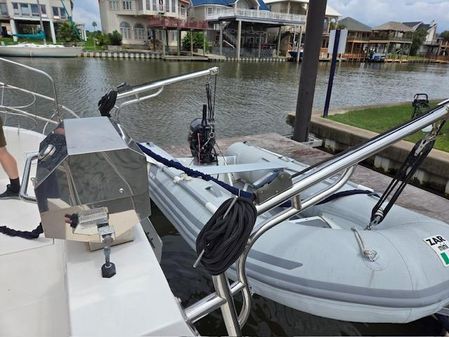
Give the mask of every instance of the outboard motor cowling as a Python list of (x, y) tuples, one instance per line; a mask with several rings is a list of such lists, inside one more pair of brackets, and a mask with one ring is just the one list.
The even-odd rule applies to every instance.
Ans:
[(194, 119), (190, 125), (190, 130), (188, 139), (192, 156), (198, 164), (208, 164), (217, 162), (217, 155), (215, 149), (215, 137), (214, 126), (208, 122), (206, 115), (207, 113), (207, 107), (205, 104), (203, 107), (203, 117)]

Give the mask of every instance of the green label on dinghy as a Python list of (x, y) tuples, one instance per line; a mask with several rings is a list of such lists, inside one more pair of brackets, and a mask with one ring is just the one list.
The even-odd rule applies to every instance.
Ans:
[(436, 235), (424, 239), (424, 240), (437, 254), (445, 267), (449, 266), (449, 242), (441, 235)]

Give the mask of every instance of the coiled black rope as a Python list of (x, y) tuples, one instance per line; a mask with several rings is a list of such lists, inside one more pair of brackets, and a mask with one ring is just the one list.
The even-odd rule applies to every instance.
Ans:
[(13, 237), (18, 237), (30, 240), (35, 239), (37, 239), (43, 232), (43, 228), (41, 222), (34, 230), (30, 231), (22, 231), (13, 229), (6, 226), (0, 226), (0, 233)]
[(118, 92), (115, 90), (111, 90), (103, 96), (101, 98), (98, 103), (98, 109), (101, 115), (109, 118), (111, 117), (110, 112), (114, 107), (117, 99)]
[(226, 200), (218, 209), (206, 224), (200, 232), (196, 240), (196, 250), (199, 257), (201, 257), (201, 262), (207, 271), (212, 275), (216, 275), (224, 273), (239, 257), (242, 253), (256, 221), (257, 215), (257, 211), (251, 200), (241, 197), (237, 197)]

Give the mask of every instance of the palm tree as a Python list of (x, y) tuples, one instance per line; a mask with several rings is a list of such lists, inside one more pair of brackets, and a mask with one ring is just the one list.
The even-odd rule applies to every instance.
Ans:
[(97, 24), (94, 20), (92, 23), (92, 25), (94, 29), (95, 32), (96, 30)]

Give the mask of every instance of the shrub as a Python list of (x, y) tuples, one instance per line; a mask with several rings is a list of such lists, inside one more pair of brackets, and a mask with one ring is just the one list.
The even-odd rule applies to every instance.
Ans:
[(118, 46), (122, 44), (122, 35), (116, 30), (112, 31), (114, 32), (108, 34), (109, 40), (110, 40), (110, 44), (113, 45)]

